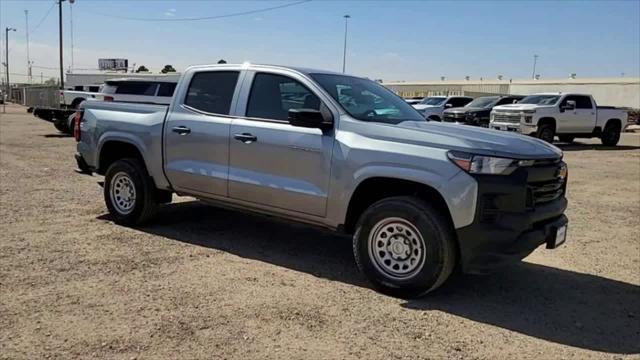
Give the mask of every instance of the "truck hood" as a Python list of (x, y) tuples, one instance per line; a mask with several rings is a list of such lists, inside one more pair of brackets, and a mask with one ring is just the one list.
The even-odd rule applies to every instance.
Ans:
[(391, 128), (382, 132), (382, 137), (386, 140), (460, 151), (483, 155), (521, 159), (557, 158), (562, 156), (562, 151), (554, 146), (536, 138), (509, 132), (493, 130), (484, 128), (437, 122), (406, 121), (399, 124), (385, 127)]
[(420, 104), (415, 104), (411, 106), (418, 110), (423, 110), (431, 108), (435, 108), (439, 106), (430, 105)]
[(502, 105), (494, 107), (493, 110), (509, 110), (513, 111), (532, 110), (537, 109), (543, 107), (549, 107), (547, 106), (543, 106), (535, 104), (505, 104), (507, 105)]

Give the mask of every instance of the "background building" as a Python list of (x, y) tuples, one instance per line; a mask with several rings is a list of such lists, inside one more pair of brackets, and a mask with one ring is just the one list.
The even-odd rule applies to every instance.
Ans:
[(527, 95), (542, 92), (571, 92), (592, 94), (598, 104), (640, 109), (640, 78), (620, 77), (622, 78), (579, 78), (536, 80), (500, 80), (496, 79), (488, 80), (449, 80), (398, 82), (384, 82), (383, 84), (401, 96), (405, 97), (420, 96), (453, 95), (464, 95), (473, 97), (498, 94), (510, 94)]

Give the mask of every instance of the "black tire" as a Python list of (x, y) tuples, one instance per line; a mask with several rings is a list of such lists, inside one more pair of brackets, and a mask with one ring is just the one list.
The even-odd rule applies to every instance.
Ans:
[(620, 139), (621, 132), (621, 128), (618, 123), (613, 122), (609, 122), (605, 127), (601, 135), (601, 141), (603, 145), (608, 146), (616, 146)]
[(67, 126), (66, 133), (72, 135), (73, 135), (74, 131), (74, 125), (75, 113), (71, 114), (67, 117)]
[(78, 108), (83, 101), (85, 101), (85, 99), (83, 98), (77, 98), (73, 100), (70, 106), (71, 109), (78, 109)]
[(564, 135), (558, 135), (560, 142), (569, 143), (569, 144), (573, 143), (575, 138), (574, 136)]
[[(115, 161), (105, 173), (104, 194), (105, 202), (110, 213), (113, 217), (116, 223), (129, 226), (141, 224), (153, 217), (157, 211), (158, 205), (156, 198), (157, 192), (152, 180), (148, 174), (144, 165), (139, 159), (128, 158)], [(131, 187), (131, 182), (134, 190), (133, 195), (133, 200), (129, 201), (118, 201), (118, 199), (131, 199), (131, 192), (127, 192)], [(120, 184), (120, 193), (128, 193), (120, 198), (117, 192), (119, 182)], [(111, 191), (114, 191), (113, 197)]]
[(63, 133), (67, 133), (67, 126), (66, 119), (59, 119), (55, 118), (53, 122), (55, 128), (59, 131)]
[(543, 124), (538, 127), (537, 137), (549, 143), (553, 143), (555, 135), (555, 129), (553, 125), (551, 124)]
[[(383, 199), (370, 206), (360, 217), (353, 238), (354, 257), (359, 268), (375, 288), (383, 293), (402, 298), (415, 298), (434, 290), (444, 283), (453, 271), (456, 261), (456, 249), (455, 238), (451, 224), (435, 208), (418, 198), (410, 196), (400, 196)], [(395, 248), (395, 242), (401, 242), (399, 249)], [(403, 270), (406, 274), (397, 274)]]

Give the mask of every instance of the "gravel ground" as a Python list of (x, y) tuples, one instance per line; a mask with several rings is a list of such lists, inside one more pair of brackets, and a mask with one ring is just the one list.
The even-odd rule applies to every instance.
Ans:
[(52, 125), (28, 115), (23, 108), (10, 105), (0, 119), (0, 358), (95, 358), (120, 359), (209, 358), (325, 358), (416, 359), (455, 358), (473, 359), (552, 358), (595, 359), (640, 358), (640, 134), (624, 134), (620, 147), (604, 149), (597, 140), (580, 140), (580, 144), (565, 147), (565, 158), (569, 166), (569, 231), (566, 245), (554, 251), (538, 249), (521, 264), (488, 276), (459, 276), (426, 299), (407, 301), (385, 296), (370, 289), (355, 267), (349, 239), (307, 228), (210, 207), (185, 197), (162, 209), (156, 222), (141, 228), (128, 228), (112, 224), (104, 206), (98, 178), (74, 174), (74, 140), (56, 132)]

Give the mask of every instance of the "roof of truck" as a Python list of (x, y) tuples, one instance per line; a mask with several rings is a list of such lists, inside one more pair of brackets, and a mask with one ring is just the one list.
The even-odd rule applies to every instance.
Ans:
[(357, 76), (355, 75), (345, 74), (340, 72), (302, 67), (290, 66), (267, 64), (257, 64), (245, 62), (240, 64), (207, 64), (190, 66), (187, 70), (194, 68), (200, 68), (205, 67), (236, 68), (240, 67), (245, 68), (264, 68), (283, 69), (292, 70), (306, 75), (313, 74), (327, 74), (338, 75)]

